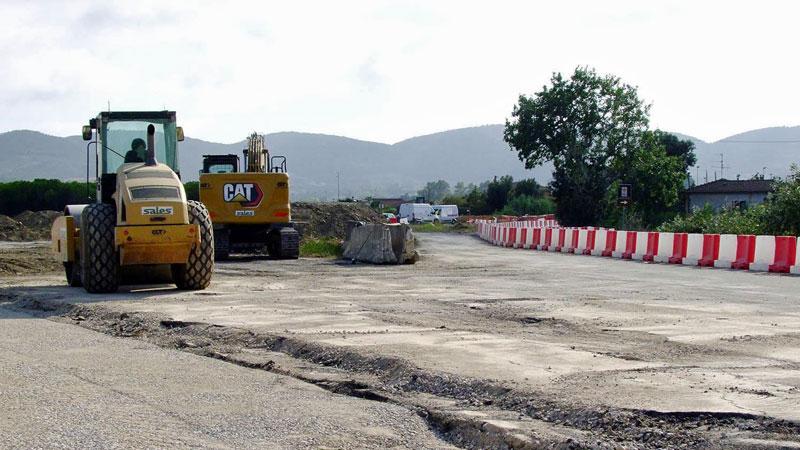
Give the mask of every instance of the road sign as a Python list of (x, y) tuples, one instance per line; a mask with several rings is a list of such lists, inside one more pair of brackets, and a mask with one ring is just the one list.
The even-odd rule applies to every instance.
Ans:
[(620, 184), (618, 194), (618, 200), (621, 205), (625, 205), (629, 204), (632, 200), (632, 184)]

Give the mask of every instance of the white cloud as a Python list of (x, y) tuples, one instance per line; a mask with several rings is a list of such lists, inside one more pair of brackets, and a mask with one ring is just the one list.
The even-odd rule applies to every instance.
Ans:
[(652, 124), (711, 140), (744, 130), (764, 126), (798, 124), (799, 89), (794, 89), (800, 66), (794, 55), (797, 36), (794, 22), (800, 9), (794, 2), (700, 2), (580, 1), (552, 3), (526, 2), (385, 2), (165, 2), (161, 1), (4, 3), (0, 23), (0, 130), (31, 128), (61, 135), (77, 133), (80, 125), (111, 102), (112, 109), (175, 109), (189, 135), (232, 143), (254, 129), (261, 131), (299, 130), (331, 133), (386, 142), (455, 127), (502, 122), (520, 93), (533, 93), (546, 83), (553, 71), (569, 72), (577, 65), (589, 65), (639, 86), (641, 95), (653, 104)]

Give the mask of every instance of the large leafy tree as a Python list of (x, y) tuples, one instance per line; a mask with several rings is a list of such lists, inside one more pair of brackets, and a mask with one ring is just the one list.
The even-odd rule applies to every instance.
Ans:
[[(642, 220), (641, 225), (648, 228), (654, 227), (677, 214), (679, 203), (679, 195), (686, 179), (686, 153), (678, 155), (669, 155), (663, 139), (664, 133), (647, 131), (642, 134), (640, 146), (632, 152), (626, 160), (624, 166), (619, 168), (622, 178), (634, 186), (632, 207)], [(688, 155), (694, 156), (690, 151)]]
[(543, 193), (542, 192), (542, 187), (538, 184), (534, 178), (527, 179), (521, 180), (515, 183), (512, 189), (511, 197), (525, 196), (536, 197), (541, 197)]
[(687, 168), (694, 166), (696, 162), (696, 156), (694, 152), (695, 144), (689, 140), (683, 140), (670, 133), (657, 130), (653, 132), (653, 137), (664, 147), (665, 151), (668, 156), (677, 157), (682, 160), (684, 173), (689, 169)]
[(557, 213), (562, 223), (569, 225), (582, 225), (598, 223), (603, 215), (603, 200), (609, 187), (619, 176), (615, 168), (639, 146), (642, 132), (647, 129), (649, 107), (639, 99), (636, 88), (626, 84), (613, 75), (599, 75), (592, 69), (578, 67), (569, 79), (556, 72), (551, 79), (551, 84), (532, 96), (521, 95), (512, 112), (512, 119), (506, 121), (504, 138), (529, 169), (551, 160), (554, 165), (552, 192), (557, 201)]
[(486, 196), (487, 205), (492, 212), (501, 210), (506, 205), (513, 187), (513, 177), (506, 175), (498, 179), (496, 178), (489, 183), (488, 186)]

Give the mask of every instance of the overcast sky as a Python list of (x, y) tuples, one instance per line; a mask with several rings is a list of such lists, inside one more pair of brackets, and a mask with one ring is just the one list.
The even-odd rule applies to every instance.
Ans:
[(711, 140), (759, 127), (800, 124), (800, 25), (800, 2), (748, 1), (583, 1), (543, 2), (387, 1), (253, 2), (105, 1), (33, 2), (0, 0), (0, 130), (33, 129), (57, 135), (78, 135), (81, 125), (110, 102), (112, 110), (174, 109), (188, 136), (221, 142), (239, 141), (250, 132), (300, 131), (319, 132), (390, 143), (413, 136), (460, 127), (504, 122), (520, 93), (531, 94), (540, 89), (554, 71), (571, 72), (577, 65), (589, 65), (639, 87), (641, 96), (652, 105), (652, 126)]

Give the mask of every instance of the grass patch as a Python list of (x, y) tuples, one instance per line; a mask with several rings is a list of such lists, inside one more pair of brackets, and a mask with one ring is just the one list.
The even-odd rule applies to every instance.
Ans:
[(452, 233), (470, 233), (475, 231), (475, 227), (473, 225), (458, 223), (451, 224), (447, 223), (424, 223), (422, 224), (411, 224), (412, 231), (423, 233), (437, 232)]
[(335, 238), (311, 238), (303, 241), (300, 246), (300, 256), (305, 257), (337, 258), (342, 256), (343, 249), (340, 241)]

